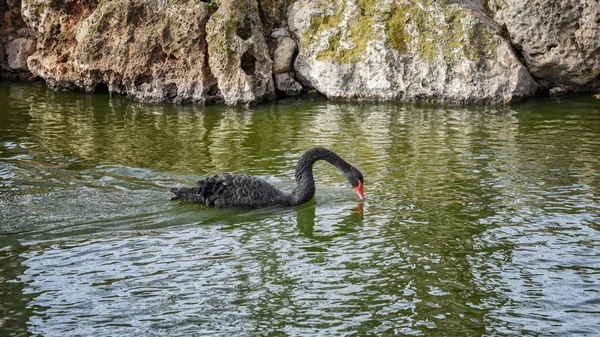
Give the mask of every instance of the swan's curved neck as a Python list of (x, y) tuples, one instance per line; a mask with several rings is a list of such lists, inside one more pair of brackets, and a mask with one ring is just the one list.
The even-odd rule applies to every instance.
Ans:
[(290, 195), (291, 199), (291, 205), (299, 205), (307, 202), (314, 197), (315, 191), (315, 184), (313, 174), (313, 164), (319, 160), (325, 160), (343, 172), (348, 171), (352, 166), (332, 151), (324, 148), (313, 148), (304, 153), (299, 160), (296, 166), (296, 171), (295, 175), (297, 186)]

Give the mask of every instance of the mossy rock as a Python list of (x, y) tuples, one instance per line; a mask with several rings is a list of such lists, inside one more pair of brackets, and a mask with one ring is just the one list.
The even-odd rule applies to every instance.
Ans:
[(318, 2), (313, 6), (317, 9), (301, 37), (303, 48), (310, 49), (316, 45), (320, 47), (316, 55), (317, 60), (329, 59), (341, 63), (353, 63), (363, 59), (368, 44), (372, 41), (385, 41), (387, 46), (402, 55), (416, 56), (428, 60), (441, 58), (449, 63), (463, 56), (476, 63), (482, 59), (490, 56), (497, 47), (497, 40), (492, 29), (467, 16), (464, 9), (444, 2), (426, 1), (416, 1), (412, 3), (392, 2), (384, 2), (371, 0), (338, 1), (333, 5), (329, 2)]

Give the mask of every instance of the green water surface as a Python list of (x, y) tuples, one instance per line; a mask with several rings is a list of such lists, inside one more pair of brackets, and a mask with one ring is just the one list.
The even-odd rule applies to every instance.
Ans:
[[(333, 102), (315, 96), (252, 107), (146, 104), (102, 94), (55, 92), (39, 84), (0, 83), (0, 336), (356, 336), (377, 335), (424, 336), (600, 336), (600, 103), (587, 96), (534, 100), (514, 106), (447, 106), (416, 104), (368, 104)], [(226, 171), (254, 174), (283, 189), (292, 191), (295, 162), (304, 151), (316, 146), (331, 148), (364, 173), (366, 201), (361, 202), (338, 170), (321, 161), (315, 165), (316, 197), (306, 205), (290, 208), (274, 207), (256, 210), (214, 209), (170, 200), (169, 187), (195, 184), (196, 180)]]

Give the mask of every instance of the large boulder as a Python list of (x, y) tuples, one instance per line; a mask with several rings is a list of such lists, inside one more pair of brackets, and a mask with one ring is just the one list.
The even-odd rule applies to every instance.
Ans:
[(285, 96), (296, 96), (300, 94), (302, 90), (302, 86), (296, 81), (294, 79), (291, 75), (291, 73), (285, 72), (281, 73), (274, 74), (275, 80), (275, 86), (277, 90), (281, 92)]
[(260, 20), (257, 0), (220, 0), (218, 9), (212, 15), (208, 21), (206, 27), (210, 69), (216, 78), (226, 103), (230, 105), (253, 103), (273, 98), (275, 94), (272, 72), (272, 61), (269, 55), (269, 50), (263, 34), (262, 24)]
[[(6, 51), (7, 55), (8, 63), (9, 68), (13, 70), (26, 71), (28, 70), (27, 64), (27, 60), (29, 56), (33, 54), (36, 50), (36, 41), (32, 39), (22, 38), (16, 38), (10, 42)], [(4, 54), (1, 51), (0, 54)]]
[(79, 0), (54, 1), (44, 0), (23, 0), (22, 14), (27, 23), (37, 33), (40, 40), (38, 51), (28, 59), (29, 69), (36, 75), (43, 77), (51, 86), (92, 91), (106, 88), (113, 93), (126, 94), (142, 101), (162, 101), (166, 100), (206, 102), (218, 99), (219, 92), (217, 84), (208, 67), (205, 25), (209, 17), (208, 5), (202, 2), (183, 0), (160, 2), (149, 0), (132, 1), (122, 0), (100, 2)]
[(511, 41), (522, 54), (526, 64), (533, 75), (554, 84), (576, 89), (587, 84), (600, 75), (600, 2), (596, 1), (566, 0), (557, 1), (551, 0), (534, 0), (528, 1), (506, 0), (490, 0), (487, 5), (495, 20), (506, 29)]
[(294, 53), (296, 49), (296, 43), (291, 37), (283, 36), (277, 39), (277, 45), (274, 52), (273, 61), (273, 74), (288, 72), (292, 70), (292, 62)]
[(493, 103), (510, 102), (535, 94), (540, 87), (519, 60), (510, 43), (501, 36), (501, 28), (486, 15), (478, 0), (466, 0), (453, 4), (423, 0), (374, 1), (360, 0), (299, 0), (292, 5), (288, 13), (290, 30), (299, 42), (299, 53), (295, 62), (296, 75), (302, 84), (314, 88), (331, 98), (340, 98), (374, 100), (420, 100)]

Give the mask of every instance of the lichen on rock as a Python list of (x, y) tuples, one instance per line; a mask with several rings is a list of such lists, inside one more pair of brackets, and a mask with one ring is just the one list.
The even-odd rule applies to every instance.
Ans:
[(337, 0), (331, 1), (319, 0), (315, 1), (301, 0), (294, 3), (288, 14), (291, 31), (300, 42), (300, 50), (295, 66), (298, 75), (306, 84), (333, 98), (388, 100), (392, 99), (498, 103), (509, 102), (533, 95), (539, 86), (531, 77), (513, 52), (509, 43), (500, 36), (500, 28), (482, 13), (465, 6), (443, 2), (422, 0), (405, 1)]

